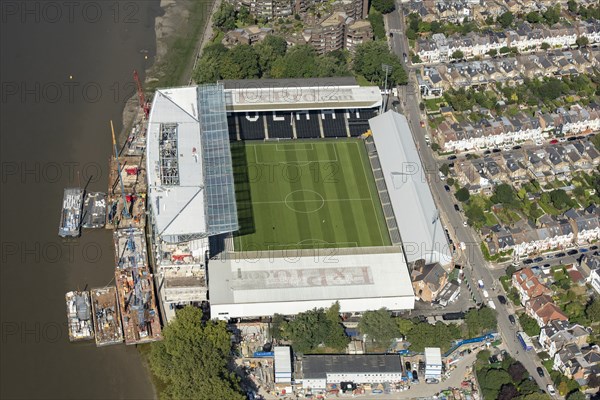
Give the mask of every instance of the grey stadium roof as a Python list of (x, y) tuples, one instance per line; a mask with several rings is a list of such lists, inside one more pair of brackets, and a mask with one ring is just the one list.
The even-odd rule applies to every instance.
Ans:
[(383, 114), (369, 120), (377, 153), (380, 161), (384, 177), (408, 262), (425, 259), (427, 263), (438, 262), (445, 266), (452, 264), (452, 257), (442, 224), (438, 216), (436, 207), (426, 177), (426, 172), (423, 167), (408, 124), (406, 118), (402, 115), (392, 111)]
[(380, 107), (382, 99), (380, 89), (376, 86), (359, 86), (353, 77), (342, 77), (336, 78), (278, 79), (240, 80), (224, 81), (227, 112), (296, 111), (334, 109), (359, 109)]

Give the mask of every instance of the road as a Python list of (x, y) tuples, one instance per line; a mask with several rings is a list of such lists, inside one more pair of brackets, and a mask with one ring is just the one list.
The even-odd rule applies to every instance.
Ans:
[[(463, 226), (464, 219), (462, 214), (454, 210), (455, 201), (451, 194), (446, 192), (444, 188), (444, 182), (440, 178), (438, 172), (438, 164), (433, 152), (424, 140), (428, 132), (427, 124), (423, 129), (420, 125), (420, 121), (425, 119), (419, 109), (420, 99), (415, 72), (408, 67), (409, 83), (399, 91), (399, 110), (407, 117), (433, 196), (439, 210), (442, 222), (456, 243), (462, 242), (466, 243), (466, 249), (455, 258), (456, 263), (464, 266), (466, 279), (470, 280), (477, 301), (482, 301), (482, 296), (476, 288), (478, 280), (482, 280), (486, 289), (495, 303), (498, 316), (498, 330), (511, 356), (521, 362), (535, 379), (540, 387), (545, 390), (546, 386), (551, 383), (548, 376), (540, 377), (536, 371), (537, 366), (541, 366), (540, 361), (534, 352), (524, 352), (516, 337), (517, 327), (511, 325), (507, 317), (511, 312), (507, 306), (502, 306), (496, 298), (500, 294), (506, 296), (501, 285), (493, 274), (489, 264), (484, 258), (480, 248), (480, 241), (477, 234), (469, 227)], [(409, 54), (407, 40), (404, 34), (394, 33), (390, 39), (392, 51), (404, 62), (402, 53)], [(404, 32), (404, 23), (399, 6), (397, 10), (387, 15), (385, 20), (389, 29), (398, 29)]]

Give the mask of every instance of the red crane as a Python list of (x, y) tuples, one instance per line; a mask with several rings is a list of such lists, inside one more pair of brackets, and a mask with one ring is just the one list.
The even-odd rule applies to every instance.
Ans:
[(136, 83), (138, 96), (140, 107), (144, 112), (145, 118), (147, 119), (149, 115), (149, 105), (145, 100), (145, 98), (139, 76), (136, 70), (134, 70), (133, 73), (134, 79)]

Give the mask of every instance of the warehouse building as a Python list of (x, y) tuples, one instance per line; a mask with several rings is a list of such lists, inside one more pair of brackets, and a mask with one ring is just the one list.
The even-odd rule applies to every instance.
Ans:
[(405, 258), (398, 246), (382, 247), (297, 250), (261, 252), (228, 253), (220, 259), (211, 260), (209, 264), (209, 294), (211, 317), (220, 319), (262, 317), (277, 314), (292, 315), (316, 308), (326, 308), (339, 301), (341, 312), (362, 312), (384, 307), (390, 310), (410, 310), (414, 308), (415, 298)]
[(442, 363), (441, 348), (424, 348), (425, 368), (425, 379), (435, 379), (440, 380), (442, 373)]
[(341, 382), (350, 382), (354, 384), (377, 384), (394, 383), (402, 381), (402, 368), (401, 357), (397, 355), (370, 354), (368, 355), (306, 355), (302, 357), (296, 380), (306, 390), (322, 390), (327, 389), (328, 385), (336, 385), (340, 387)]

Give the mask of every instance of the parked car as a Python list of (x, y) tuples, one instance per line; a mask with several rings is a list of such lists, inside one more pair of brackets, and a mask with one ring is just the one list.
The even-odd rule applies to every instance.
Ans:
[(484, 287), (484, 283), (481, 279), (477, 281), (478, 283), (479, 288), (483, 289)]
[(565, 256), (566, 254), (563, 252), (555, 254), (555, 258), (560, 258)]
[(467, 221), (463, 221), (463, 226), (466, 227), (468, 226), (468, 222)]
[(533, 260), (533, 261), (537, 263), (540, 262), (544, 261), (543, 260), (543, 257), (538, 257)]
[(507, 303), (507, 301), (505, 297), (501, 295), (499, 295), (498, 298), (499, 302), (503, 305), (506, 305)]
[(496, 153), (501, 152), (501, 150), (497, 148), (495, 148), (491, 150), (493, 151), (491, 152)]
[(578, 250), (574, 249), (570, 250), (566, 253), (569, 255), (574, 255), (578, 253)]
[(537, 367), (537, 370), (536, 368), (538, 374), (540, 377), (544, 377), (544, 373), (543, 368), (539, 367)]
[(509, 322), (513, 325), (517, 324), (516, 323), (516, 321), (514, 315), (512, 315), (512, 314), (508, 316)]
[(412, 373), (412, 377), (413, 381), (417, 381), (418, 383), (418, 374), (416, 370), (413, 370)]
[(457, 156), (455, 155), (451, 155), (446, 159), (450, 160), (454, 160), (457, 159)]
[(426, 381), (427, 384), (435, 384), (439, 383), (439, 380), (434, 378), (427, 378)]
[(587, 248), (581, 248), (583, 249), (579, 249), (579, 253), (585, 253), (589, 251)]
[(448, 185), (444, 185), (444, 188), (446, 192), (450, 192), (450, 187)]
[(482, 153), (485, 155), (491, 154), (491, 150), (486, 150)]
[(420, 122), (420, 125), (423, 129), (425, 127), (425, 123), (422, 119)]
[(412, 369), (411, 364), (410, 362), (406, 361), (405, 364), (405, 369), (408, 375), (410, 373), (411, 369)]
[(552, 396), (556, 395), (556, 392), (552, 384), (548, 384), (547, 386), (547, 390), (548, 394)]
[(598, 250), (598, 246), (596, 245), (592, 246), (591, 245), (590, 250), (594, 251), (597, 250)]
[(496, 306), (494, 302), (492, 302), (494, 301), (490, 299), (488, 302), (488, 305), (491, 309), (496, 310)]
[(458, 205), (456, 204), (454, 204), (454, 208), (456, 211), (460, 211), (460, 209)]
[(514, 146), (513, 149), (516, 150), (521, 149), (521, 146), (517, 145), (518, 146)]
[(486, 297), (486, 300), (489, 296), (489, 292), (488, 294), (487, 290), (483, 289), (482, 292), (485, 299)]
[(533, 263), (533, 260), (531, 259), (527, 259), (523, 261), (523, 265), (524, 264), (528, 265)]
[(558, 139), (554, 139), (550, 141), (550, 144), (557, 144), (559, 142)]

